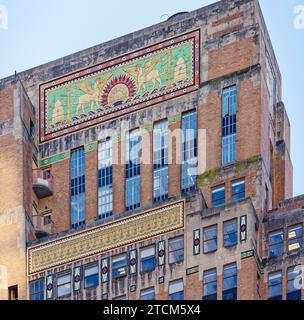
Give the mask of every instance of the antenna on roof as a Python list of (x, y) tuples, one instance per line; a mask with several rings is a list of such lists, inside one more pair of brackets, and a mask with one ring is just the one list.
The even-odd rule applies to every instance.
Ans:
[(15, 71), (14, 77), (14, 81), (17, 82), (17, 71)]

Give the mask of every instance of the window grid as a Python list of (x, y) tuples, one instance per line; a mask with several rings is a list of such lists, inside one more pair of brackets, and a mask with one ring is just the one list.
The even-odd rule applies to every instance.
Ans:
[(84, 149), (80, 148), (72, 151), (71, 156), (71, 171), (70, 175), (71, 183), (71, 222), (72, 228), (76, 228), (85, 224), (85, 158)]
[(216, 188), (212, 190), (212, 205), (213, 207), (220, 206), (225, 204), (226, 200), (225, 197), (226, 199), (225, 187), (219, 187), (221, 188)]
[(269, 235), (269, 255), (270, 257), (283, 254), (284, 248), (284, 235), (283, 230), (281, 230), (279, 231), (271, 232)]
[(217, 249), (217, 225), (213, 226), (204, 228), (203, 233), (204, 231), (204, 253), (208, 253), (215, 252)]
[(217, 270), (215, 269), (211, 269), (213, 270), (208, 270), (204, 272), (204, 295), (203, 300), (217, 300)]
[(44, 300), (44, 278), (40, 278), (40, 279), (30, 282), (30, 300)]
[(133, 210), (140, 207), (140, 146), (141, 142), (140, 131), (139, 129), (131, 131), (127, 134), (126, 141), (126, 211)]
[(222, 99), (222, 165), (230, 163), (236, 160), (236, 125), (237, 121), (236, 117), (237, 107), (237, 93), (236, 86), (232, 86), (223, 90)]
[(58, 277), (57, 282), (57, 294), (58, 298), (64, 297), (70, 295), (71, 293), (71, 274), (66, 274)]
[(163, 121), (158, 123), (154, 126), (153, 135), (153, 154), (154, 176), (154, 182), (153, 186), (154, 202), (164, 201), (168, 199), (168, 121)]
[(169, 242), (169, 264), (172, 264), (182, 262), (184, 259), (184, 239), (183, 237), (179, 237), (179, 238), (170, 239)]
[(98, 189), (99, 187), (98, 194), (98, 210), (99, 218), (102, 219), (112, 216), (113, 201), (112, 190), (112, 143), (111, 139), (108, 139), (99, 143), (98, 152)]
[(246, 194), (245, 193), (245, 181), (240, 181), (232, 184), (232, 201), (236, 201), (240, 200), (245, 199)]
[(114, 257), (113, 256), (112, 265), (113, 278), (119, 278), (127, 276), (127, 255), (125, 254), (124, 254)]
[(196, 110), (188, 113), (183, 114), (182, 119), (182, 179), (181, 183), (183, 192), (189, 192), (195, 188), (197, 172), (197, 121)]
[(235, 263), (228, 265), (224, 266), (223, 275), (223, 300), (236, 300), (237, 298), (237, 267), (236, 263)]
[(299, 226), (296, 226), (288, 228), (288, 249), (289, 253), (291, 251), (298, 250), (302, 248), (303, 240), (303, 226), (301, 225), (297, 225)]
[(228, 247), (236, 245), (238, 240), (237, 231), (237, 219), (234, 219), (223, 223), (224, 235), (224, 247)]
[(269, 300), (282, 300), (282, 272), (277, 272), (275, 273), (269, 274), (268, 285), (268, 294)]

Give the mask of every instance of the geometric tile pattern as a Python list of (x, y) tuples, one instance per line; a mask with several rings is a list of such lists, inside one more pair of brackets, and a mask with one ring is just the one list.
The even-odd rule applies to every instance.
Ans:
[(68, 236), (63, 237), (55, 240), (33, 246), (27, 248), (28, 274), (32, 274), (71, 262), (108, 251), (120, 247), (159, 235), (175, 230), (180, 229), (184, 227), (184, 201), (180, 201), (168, 205), (126, 218), (93, 228)]
[(39, 96), (39, 139), (40, 143), (46, 142), (124, 115), (188, 93), (198, 89), (199, 85), (200, 31), (196, 30), (189, 33), (179, 35), (175, 37), (139, 50), (119, 56), (111, 60), (74, 72), (40, 85)]

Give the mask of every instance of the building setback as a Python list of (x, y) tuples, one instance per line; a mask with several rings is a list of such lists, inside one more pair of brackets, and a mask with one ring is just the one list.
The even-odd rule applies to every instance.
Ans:
[(233, 299), (301, 299), (303, 291), (297, 283), (301, 274), (303, 229), (304, 197), (293, 198), (292, 183), (293, 170), (290, 158), (290, 125), (281, 95), (281, 75), (258, 1), (252, 0), (227, 1), (223, 0), (192, 12), (178, 14), (161, 23), (4, 79), (0, 81), (0, 298), (42, 300), (75, 299), (194, 299), (198, 300)]

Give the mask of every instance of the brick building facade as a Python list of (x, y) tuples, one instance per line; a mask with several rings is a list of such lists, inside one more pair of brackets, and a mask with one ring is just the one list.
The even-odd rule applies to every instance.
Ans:
[(292, 198), (292, 164), (290, 158), (290, 124), (281, 96), (281, 76), (258, 2), (254, 0), (222, 1), (189, 13), (177, 14), (164, 22), (7, 78), (0, 80), (0, 299), (7, 299), (182, 299), (301, 299), (301, 288), (295, 284), (302, 272), (297, 266), (302, 264), (303, 214), (303, 198)]

